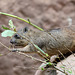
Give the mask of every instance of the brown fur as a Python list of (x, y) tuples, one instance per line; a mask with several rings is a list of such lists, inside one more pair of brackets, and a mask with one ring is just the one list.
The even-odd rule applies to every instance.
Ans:
[[(59, 54), (58, 50), (63, 53), (65, 53), (69, 51), (69, 50), (74, 51), (75, 49), (75, 34), (74, 30), (75, 26), (70, 26), (72, 27), (68, 27), (52, 30), (50, 32), (38, 31), (34, 31), (27, 28), (22, 29), (18, 31), (18, 34), (16, 34), (12, 37), (11, 42), (11, 43), (16, 45), (17, 46), (22, 46), (25, 48), (17, 49), (18, 50), (26, 52), (30, 52), (28, 53), (32, 52), (36, 52), (37, 51), (31, 43), (29, 42), (30, 41), (33, 43), (39, 46), (43, 51), (47, 53), (51, 56), (54, 55)], [(25, 38), (27, 38), (29, 41), (26, 40)], [(20, 36), (24, 36), (22, 37)], [(25, 37), (24, 39), (23, 37), (24, 37)]]
[[(51, 30), (50, 32), (38, 31), (38, 32), (31, 30), (27, 28), (22, 29), (18, 31), (18, 33), (13, 36), (10, 42), (13, 44), (15, 44), (17, 46), (23, 46), (23, 48), (17, 48), (17, 50), (15, 49), (14, 51), (20, 51), (28, 53), (31, 53), (36, 52), (36, 54), (38, 50), (29, 42), (31, 42), (35, 44), (40, 47), (43, 51), (49, 54), (50, 56), (60, 54), (59, 51), (64, 54), (68, 52), (70, 51), (68, 50), (73, 51), (75, 51), (75, 26), (70, 26), (72, 27), (58, 28), (60, 29)], [(45, 74), (48, 75), (57, 75), (56, 70), (51, 70), (50, 69), (49, 74)], [(45, 71), (42, 72), (41, 70), (37, 70), (35, 74), (35, 75), (39, 75), (37, 74), (41, 75), (46, 73), (46, 71), (44, 72)], [(53, 58), (49, 60), (52, 62), (54, 62), (56, 58)]]

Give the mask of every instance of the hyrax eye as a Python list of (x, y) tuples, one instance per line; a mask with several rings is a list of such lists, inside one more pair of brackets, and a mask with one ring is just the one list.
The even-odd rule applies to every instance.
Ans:
[(17, 39), (20, 39), (20, 36), (17, 34), (16, 33), (14, 37)]
[(27, 32), (28, 31), (28, 27), (25, 27), (23, 30), (23, 32)]

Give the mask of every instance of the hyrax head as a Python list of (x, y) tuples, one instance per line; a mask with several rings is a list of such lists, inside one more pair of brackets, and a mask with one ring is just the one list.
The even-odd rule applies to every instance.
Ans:
[(31, 31), (26, 27), (25, 28), (18, 31), (16, 32), (18, 33), (14, 34), (15, 35), (11, 38), (10, 43), (14, 44), (16, 46), (25, 46), (29, 43), (28, 42), (25, 38), (22, 37), (28, 37), (28, 33)]

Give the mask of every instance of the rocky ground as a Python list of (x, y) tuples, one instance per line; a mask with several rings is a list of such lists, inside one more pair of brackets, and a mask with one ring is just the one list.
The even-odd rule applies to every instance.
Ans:
[[(0, 12), (4, 12), (16, 15), (25, 19), (28, 19), (29, 18), (31, 22), (37, 25), (46, 30), (52, 29), (55, 28), (68, 26), (68, 18), (70, 17), (72, 20), (72, 24), (75, 25), (75, 0), (0, 0)], [(41, 62), (33, 60), (22, 55), (20, 55), (17, 53), (12, 53), (10, 52), (5, 48), (1, 45), (0, 46), (0, 54), (4, 54), (1, 56), (0, 57), (0, 75), (26, 75), (24, 74), (29, 75), (34, 75), (34, 74), (36, 70), (37, 69), (31, 69), (25, 67), (33, 67), (37, 68), (41, 63)], [(17, 29), (22, 28), (26, 26), (30, 27), (32, 29), (36, 29), (34, 28), (28, 24), (22, 21), (12, 18), (6, 16), (0, 15), (0, 34), (3, 30), (2, 28), (1, 30), (1, 25), (4, 25), (8, 26), (8, 22), (11, 18), (13, 20), (14, 24), (17, 28)], [(10, 43), (10, 38), (4, 38), (0, 36), (0, 41), (4, 44), (9, 47)], [(72, 61), (70, 60), (71, 62), (69, 63), (75, 63), (75, 60)], [(34, 54), (33, 55), (33, 56), (38, 57), (38, 55)], [(60, 74), (58, 75), (62, 75), (64, 74)], [(75, 59), (73, 56), (72, 58)], [(72, 57), (68, 58), (70, 59)], [(73, 65), (74, 67), (75, 65), (75, 64)]]

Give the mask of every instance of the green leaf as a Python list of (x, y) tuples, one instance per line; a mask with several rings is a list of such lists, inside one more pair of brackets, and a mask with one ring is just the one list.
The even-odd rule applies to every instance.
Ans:
[(48, 57), (49, 56), (46, 52), (46, 56)]
[(65, 69), (65, 66), (61, 66), (59, 67)]
[(44, 69), (45, 68), (41, 68), (42, 72)]
[(34, 43), (35, 48), (37, 48), (37, 49), (48, 57), (49, 55), (46, 53), (40, 48), (36, 45)]
[(46, 53), (40, 48), (38, 46), (34, 44), (35, 48), (36, 48), (44, 54), (46, 55)]
[(16, 32), (15, 32), (11, 30), (5, 30), (5, 31), (1, 33), (2, 38), (3, 37), (5, 37), (9, 36), (9, 37), (13, 36)]
[(50, 62), (48, 62), (47, 65), (54, 65)]
[(2, 28), (6, 30), (11, 30), (8, 28), (3, 25), (2, 24)]
[(12, 27), (12, 29), (17, 27), (15, 25), (14, 27), (12, 20), (9, 20), (9, 25), (11, 29)]
[(72, 74), (72, 70), (65, 70), (69, 73)]

